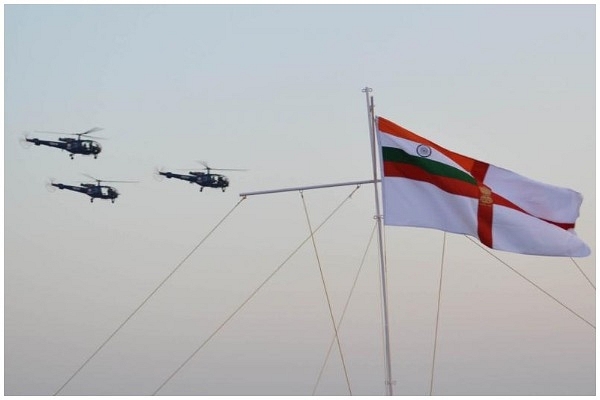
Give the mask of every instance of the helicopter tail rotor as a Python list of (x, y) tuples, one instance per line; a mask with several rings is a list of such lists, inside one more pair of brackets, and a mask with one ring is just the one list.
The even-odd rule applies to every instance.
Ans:
[(27, 140), (29, 137), (29, 133), (24, 131), (21, 138), (19, 138), (19, 144), (20, 144), (22, 148), (30, 148), (33, 144), (32, 142), (28, 142)]
[(45, 185), (48, 192), (54, 192), (56, 191), (56, 187), (54, 186), (53, 185), (55, 181), (55, 179), (54, 178), (50, 178), (46, 183)]
[(163, 181), (165, 177), (163, 176), (165, 175), (161, 175), (161, 172), (165, 169), (162, 167), (160, 168), (155, 168), (154, 171), (154, 179), (157, 181)]

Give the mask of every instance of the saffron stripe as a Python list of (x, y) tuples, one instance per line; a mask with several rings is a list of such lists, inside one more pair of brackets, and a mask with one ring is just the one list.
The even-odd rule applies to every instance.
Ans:
[(429, 146), (439, 151), (462, 167), (467, 171), (471, 171), (475, 160), (469, 157), (453, 152), (404, 128), (382, 117), (377, 118), (378, 129), (383, 132), (391, 135)]

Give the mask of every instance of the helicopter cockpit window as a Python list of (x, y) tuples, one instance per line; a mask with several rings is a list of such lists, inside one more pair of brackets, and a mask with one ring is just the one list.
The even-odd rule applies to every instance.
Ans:
[(84, 140), (81, 144), (84, 149), (89, 150), (90, 146), (90, 143), (85, 141)]
[(100, 149), (101, 147), (99, 143), (95, 142), (91, 142), (91, 148), (94, 149)]
[(101, 187), (101, 194), (105, 196), (107, 196), (109, 192), (109, 189), (106, 187)]

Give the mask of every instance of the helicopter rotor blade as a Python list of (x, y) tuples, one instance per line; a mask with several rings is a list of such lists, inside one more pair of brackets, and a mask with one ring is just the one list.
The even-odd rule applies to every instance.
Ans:
[(139, 181), (132, 181), (114, 180), (101, 180), (100, 182), (117, 183), (139, 183)]
[(210, 168), (211, 170), (226, 171), (247, 171), (247, 169), (230, 169), (214, 168)]
[(101, 180), (96, 178), (90, 175), (83, 173), (81, 174), (95, 181), (99, 182), (103, 181)]
[(95, 127), (93, 128), (81, 133), (77, 133), (76, 136), (77, 134), (80, 138), (81, 135), (86, 135), (86, 138), (97, 139), (107, 140), (107, 139), (103, 137), (91, 136), (87, 134), (95, 132), (102, 130), (104, 129), (99, 127)]
[(205, 166), (205, 169), (210, 170), (229, 171), (247, 171), (247, 169), (231, 169), (217, 168), (209, 167), (207, 163), (205, 161), (197, 160), (197, 162)]
[(84, 173), (81, 175), (83, 175), (95, 181), (99, 184), (103, 182), (114, 183), (139, 183), (139, 181), (126, 181), (108, 180), (104, 180), (98, 179), (90, 175)]
[(47, 133), (51, 134), (66, 135), (77, 135), (74, 133), (61, 132), (51, 131), (42, 131), (36, 130), (35, 133)]
[(102, 130), (104, 129), (99, 127), (95, 127), (81, 133), (77, 133), (80, 135), (86, 135), (90, 133), (95, 132)]
[[(62, 135), (77, 135), (75, 136), (87, 135), (90, 133), (96, 132), (102, 130), (103, 130), (103, 128), (95, 127), (93, 128), (88, 130), (80, 133), (64, 132), (50, 131), (39, 131), (37, 130), (33, 132), (40, 133), (44, 133)], [(101, 137), (87, 136), (87, 137), (91, 138), (100, 139), (106, 139)]]
[(86, 136), (86, 138), (93, 139), (108, 140), (108, 139), (104, 137), (90, 136)]

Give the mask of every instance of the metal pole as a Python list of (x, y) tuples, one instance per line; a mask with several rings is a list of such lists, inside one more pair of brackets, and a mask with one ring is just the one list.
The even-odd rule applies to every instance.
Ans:
[[(393, 395), (391, 372), (391, 362), (390, 351), (387, 294), (387, 284), (385, 259), (383, 245), (383, 231), (382, 216), (380, 211), (379, 194), (377, 183), (374, 188), (376, 211), (376, 215), (378, 230), (378, 234), (380, 261), (381, 290), (382, 302), (382, 314), (384, 329), (384, 358), (386, 378), (385, 382), (386, 388), (386, 395)], [(377, 144), (375, 135), (374, 120), (374, 108), (373, 97), (368, 94), (373, 90), (367, 86), (362, 91), (366, 96), (368, 113), (372, 155), (373, 181), (378, 182), (377, 171)]]
[(335, 187), (344, 186), (358, 185), (376, 183), (372, 180), (364, 180), (362, 181), (356, 181), (340, 183), (325, 184), (300, 187), (296, 187), (279, 189), (259, 191), (252, 192), (240, 193), (239, 196), (243, 197), (255, 195), (269, 194), (285, 192), (296, 191), (301, 191), (314, 189)]

